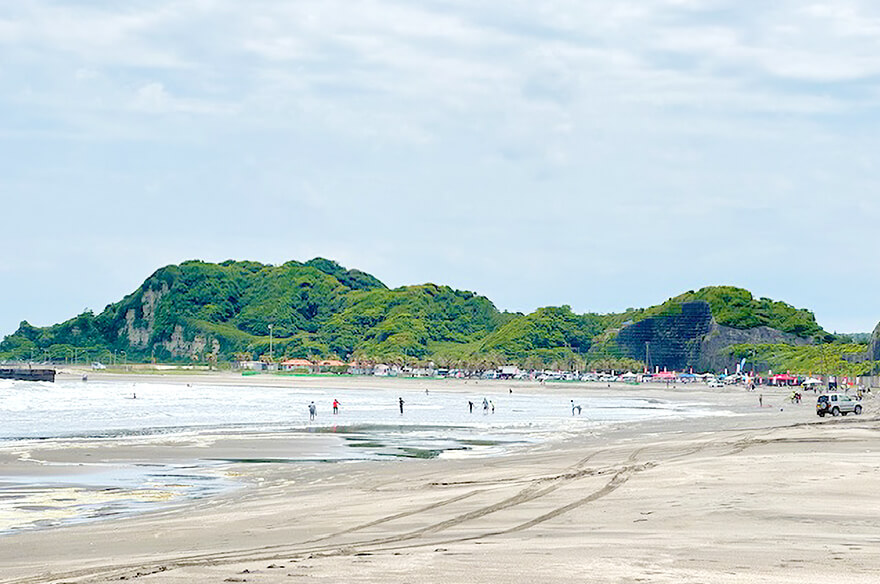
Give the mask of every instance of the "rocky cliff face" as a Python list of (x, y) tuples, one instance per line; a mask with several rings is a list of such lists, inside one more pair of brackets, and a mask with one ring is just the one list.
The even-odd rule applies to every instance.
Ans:
[(880, 360), (880, 323), (878, 323), (873, 332), (871, 345), (873, 348), (873, 354), (870, 360), (876, 361)]
[[(708, 333), (701, 340), (697, 367), (701, 370), (720, 370), (728, 367), (731, 371), (735, 369), (737, 360), (725, 354), (723, 350), (728, 347), (739, 344), (776, 344), (805, 345), (810, 344), (808, 340), (765, 326), (742, 330), (719, 325), (713, 321), (712, 325)], [(768, 367), (758, 367), (764, 369)]]
[(617, 337), (617, 344), (628, 357), (645, 362), (652, 368), (657, 367), (670, 370), (685, 370), (692, 367), (696, 370), (719, 370), (725, 368), (735, 369), (735, 360), (725, 353), (724, 349), (737, 344), (783, 344), (801, 345), (810, 344), (805, 339), (764, 326), (747, 329), (738, 329), (717, 324), (714, 320), (709, 303), (701, 301), (682, 303), (680, 312), (648, 318), (622, 328)]

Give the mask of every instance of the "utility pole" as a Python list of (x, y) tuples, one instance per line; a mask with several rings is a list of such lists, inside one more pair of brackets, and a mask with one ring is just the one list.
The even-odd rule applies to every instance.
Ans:
[(870, 348), (870, 353), (869, 357), (871, 361), (871, 370), (870, 387), (874, 387), (875, 383), (875, 368), (876, 362), (875, 358), (876, 354), (876, 336), (872, 334)]
[(645, 345), (645, 360), (646, 370), (649, 374), (651, 370), (650, 365), (650, 342), (646, 340)]
[(269, 324), (268, 326), (270, 339), (270, 347), (269, 356), (270, 362), (274, 362), (273, 353), (273, 324)]

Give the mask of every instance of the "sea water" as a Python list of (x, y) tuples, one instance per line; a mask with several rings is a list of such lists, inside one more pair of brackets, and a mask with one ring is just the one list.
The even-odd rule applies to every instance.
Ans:
[[(53, 383), (0, 380), (0, 441), (41, 438), (114, 437), (199, 431), (280, 431), (344, 425), (389, 427), (418, 434), (426, 427), (433, 427), (443, 435), (497, 433), (528, 439), (541, 439), (553, 434), (576, 432), (602, 424), (658, 418), (711, 415), (717, 412), (705, 405), (632, 397), (595, 396), (595, 389), (588, 398), (576, 388), (564, 393), (557, 390), (551, 394), (517, 393), (483, 393), (484, 386), (475, 385), (472, 392), (444, 391), (426, 383), (425, 389), (395, 389), (393, 379), (385, 389), (308, 388), (298, 379), (289, 388), (197, 383), (189, 385), (158, 382), (77, 381), (65, 380)], [(310, 421), (308, 404), (315, 402), (318, 415)], [(334, 398), (341, 404), (338, 416), (331, 413)], [(579, 414), (572, 415), (571, 402), (584, 407)], [(483, 409), (483, 399), (491, 401), (495, 408)], [(399, 411), (399, 398), (404, 399), (404, 414)], [(470, 412), (468, 402), (475, 404)]]
[[(73, 473), (64, 468), (30, 477), (5, 477), (0, 474), (0, 532), (57, 525), (89, 519), (123, 515), (189, 499), (208, 496), (234, 485), (220, 470), (222, 464), (236, 462), (344, 462), (387, 458), (493, 456), (527, 445), (557, 440), (615, 423), (725, 414), (706, 405), (635, 397), (599, 396), (574, 387), (569, 391), (507, 393), (495, 382), (490, 393), (483, 393), (487, 386), (474, 385), (471, 391), (449, 391), (427, 381), (422, 389), (396, 387), (392, 379), (385, 388), (349, 388), (307, 387), (308, 379), (295, 379), (289, 387), (200, 383), (185, 384), (156, 381), (98, 381), (60, 380), (55, 383), (0, 380), (0, 449), (44, 440), (65, 445), (64, 439), (125, 441), (164, 440), (174, 436), (324, 433), (338, 436), (326, 449), (298, 459), (267, 459), (261, 451), (243, 458), (224, 460), (215, 458), (172, 463), (97, 464)], [(308, 407), (313, 401), (318, 414), (311, 420)], [(71, 503), (60, 508), (50, 501), (63, 499)], [(341, 402), (338, 415), (331, 410), (334, 399)]]

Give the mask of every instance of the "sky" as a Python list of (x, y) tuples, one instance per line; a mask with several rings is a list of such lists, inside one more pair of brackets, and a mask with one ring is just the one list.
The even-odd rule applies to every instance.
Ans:
[(880, 320), (878, 257), (874, 230), (880, 218), (880, 4), (866, 0), (541, 0), (466, 0), (130, 1), (36, 0), (0, 4), (0, 336), (14, 332), (21, 320), (45, 326), (120, 300), (159, 267), (189, 259), (249, 259), (275, 264), (320, 256), (372, 273), (390, 286), (434, 282), (485, 294), (502, 310), (529, 312), (540, 306), (568, 304), (577, 312), (609, 312), (650, 305), (703, 285), (731, 284), (811, 310), (827, 331), (867, 332)]

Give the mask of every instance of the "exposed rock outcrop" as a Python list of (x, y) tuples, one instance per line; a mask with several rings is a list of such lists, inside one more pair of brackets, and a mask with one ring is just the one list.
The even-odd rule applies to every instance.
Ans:
[(807, 345), (809, 341), (792, 334), (782, 332), (765, 326), (742, 330), (719, 325), (713, 321), (710, 331), (702, 339), (700, 343), (700, 357), (696, 366), (701, 370), (720, 370), (724, 368), (734, 369), (736, 365), (736, 360), (725, 353), (724, 349), (733, 345), (742, 344), (774, 344)]
[(880, 323), (878, 323), (873, 332), (872, 337), (871, 347), (873, 348), (873, 354), (870, 360), (876, 361), (880, 360)]
[(156, 308), (159, 302), (169, 291), (168, 285), (164, 282), (159, 289), (148, 288), (142, 292), (140, 305), (129, 309), (125, 313), (125, 326), (118, 332), (127, 338), (129, 346), (136, 348), (146, 348), (151, 340), (154, 328)]
[(764, 326), (747, 329), (738, 329), (720, 325), (714, 320), (709, 304), (702, 301), (682, 303), (676, 313), (648, 318), (622, 328), (617, 337), (617, 343), (627, 356), (647, 363), (652, 368), (675, 370), (684, 370), (692, 367), (696, 370), (719, 370), (725, 368), (734, 368), (736, 360), (726, 353), (725, 348), (739, 344), (779, 344), (802, 345), (810, 344), (808, 340)]

